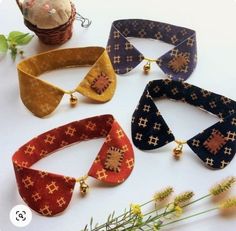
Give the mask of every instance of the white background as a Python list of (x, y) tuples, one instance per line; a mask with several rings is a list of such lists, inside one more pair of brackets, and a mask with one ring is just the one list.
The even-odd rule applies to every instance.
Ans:
[[(79, 12), (93, 20), (91, 27), (87, 30), (81, 28), (77, 21), (74, 25), (74, 34), (71, 40), (61, 47), (72, 47), (94, 45), (106, 46), (107, 41), (112, 21), (121, 18), (143, 18), (170, 23), (191, 28), (197, 31), (198, 53), (198, 66), (188, 82), (209, 90), (222, 94), (236, 100), (236, 65), (235, 61), (236, 51), (236, 2), (232, 0), (155, 0), (143, 1), (125, 0), (113, 1), (109, 0), (89, 1), (82, 0), (75, 3)], [(10, 231), (19, 230), (9, 222), (9, 213), (12, 207), (23, 202), (18, 193), (11, 161), (11, 157), (18, 148), (33, 137), (57, 126), (76, 120), (104, 113), (112, 113), (131, 138), (130, 127), (131, 117), (146, 84), (151, 80), (165, 78), (162, 72), (154, 65), (152, 72), (147, 76), (142, 74), (142, 64), (130, 73), (124, 76), (118, 76), (118, 83), (116, 92), (112, 100), (105, 104), (96, 104), (86, 101), (82, 96), (78, 95), (80, 102), (76, 108), (70, 109), (66, 95), (54, 114), (47, 118), (41, 119), (34, 116), (25, 108), (19, 97), (18, 79), (15, 65), (9, 56), (0, 58), (0, 104), (1, 108), (0, 119), (1, 123), (0, 156), (0, 231)], [(104, 222), (109, 213), (115, 210), (119, 213), (132, 202), (139, 203), (149, 200), (155, 192), (168, 185), (172, 185), (177, 192), (193, 189), (197, 197), (205, 195), (211, 185), (229, 175), (235, 175), (236, 158), (223, 170), (215, 171), (207, 169), (191, 150), (186, 145), (184, 157), (178, 162), (173, 159), (171, 154), (174, 144), (172, 143), (151, 153), (139, 151), (135, 147), (136, 163), (133, 173), (125, 183), (117, 187), (107, 187), (92, 179), (88, 180), (92, 190), (86, 198), (80, 198), (77, 187), (72, 200), (66, 211), (58, 216), (50, 218), (44, 217), (33, 212), (33, 219), (30, 225), (22, 230), (38, 231), (42, 230), (79, 231), (89, 222), (92, 215), (96, 221)], [(100, 148), (104, 140), (96, 140), (81, 143), (37, 163), (34, 168), (46, 170), (71, 176), (78, 177), (86, 173)], [(195, 108), (181, 103), (175, 103), (165, 100), (157, 103), (163, 115), (178, 139), (188, 139), (217, 121), (214, 117)], [(211, 213), (178, 225), (168, 230), (195, 231), (209, 231), (214, 230), (235, 231), (236, 216), (228, 218), (220, 216), (216, 213)], [(24, 25), (21, 14), (14, 1), (3, 0), (0, 5), (0, 33), (7, 34), (12, 30), (29, 31)], [(88, 70), (88, 68), (74, 69), (52, 72), (44, 76), (44, 78), (68, 90), (73, 89)], [(134, 44), (150, 58), (156, 58), (169, 49), (168, 45), (155, 41), (139, 40), (135, 39)], [(36, 37), (24, 50), (27, 56), (53, 48), (41, 44)], [(205, 207), (215, 206), (210, 202), (206, 201), (191, 208), (200, 211)]]

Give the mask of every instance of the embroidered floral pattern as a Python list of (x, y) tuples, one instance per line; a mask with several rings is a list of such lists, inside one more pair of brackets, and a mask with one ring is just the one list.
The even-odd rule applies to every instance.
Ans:
[(30, 8), (34, 5), (35, 1), (36, 0), (29, 0), (25, 2), (26, 6), (26, 7)]
[(23, 13), (24, 16), (27, 17), (28, 17), (29, 12), (29, 8), (32, 8), (35, 2), (35, 0), (28, 0), (24, 2)]

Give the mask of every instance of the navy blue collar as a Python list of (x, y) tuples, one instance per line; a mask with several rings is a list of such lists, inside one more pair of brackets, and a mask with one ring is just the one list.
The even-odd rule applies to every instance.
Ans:
[[(110, 35), (107, 46), (107, 50), (114, 68), (117, 74), (124, 74), (130, 71), (143, 61), (146, 60), (147, 62), (144, 69), (147, 73), (152, 62), (156, 63), (168, 77), (174, 80), (186, 80), (192, 73), (196, 67), (197, 59), (196, 32), (190, 29), (160, 22), (138, 19), (125, 19), (114, 21), (111, 28)], [(151, 59), (143, 54), (138, 50), (128, 41), (127, 37), (145, 38), (156, 39), (174, 45), (175, 47), (160, 57), (159, 58), (155, 57)]]
[[(158, 148), (168, 143), (176, 140), (174, 134), (172, 133), (154, 102), (155, 99), (165, 97), (185, 102), (209, 112), (219, 117), (220, 121), (187, 141), (186, 142), (189, 146), (206, 165), (216, 169), (223, 168), (229, 164), (235, 155), (236, 149), (236, 102), (228, 98), (186, 83), (165, 79), (167, 80), (157, 80), (149, 82), (145, 89), (138, 106), (133, 114), (132, 123), (132, 138), (135, 146), (142, 150), (150, 150)], [(178, 150), (180, 155), (181, 153), (182, 143), (177, 141), (178, 145), (177, 149), (174, 150), (178, 158)]]

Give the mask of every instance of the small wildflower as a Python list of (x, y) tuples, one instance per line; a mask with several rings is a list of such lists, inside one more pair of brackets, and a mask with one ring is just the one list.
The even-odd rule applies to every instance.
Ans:
[(224, 209), (222, 210), (227, 209), (236, 208), (236, 197), (234, 198), (230, 198), (225, 201), (220, 205), (220, 209)]
[(141, 206), (138, 204), (131, 204), (131, 213), (136, 216), (140, 218), (144, 217), (143, 216), (141, 209)]
[(194, 195), (195, 194), (191, 191), (186, 191), (188, 192), (185, 192), (177, 196), (176, 197), (174, 200), (174, 204), (177, 205), (181, 206), (183, 204), (189, 201)]
[(166, 211), (169, 212), (173, 212), (175, 209), (175, 204), (173, 203), (171, 203), (167, 205)]
[(179, 206), (177, 206), (179, 205), (175, 206), (174, 211), (175, 209), (175, 214), (178, 218), (179, 217), (182, 215), (183, 212), (183, 209)]
[(173, 192), (173, 188), (171, 187), (167, 187), (167, 188), (161, 191), (156, 193), (154, 196), (154, 199), (157, 203), (159, 200), (159, 202), (164, 200), (168, 198)]
[(213, 196), (217, 196), (224, 192), (228, 191), (236, 181), (236, 178), (234, 177), (230, 177), (224, 180), (223, 181), (212, 188), (210, 190), (210, 194)]
[(158, 222), (154, 224), (153, 229), (153, 231), (159, 231), (161, 226), (163, 223), (160, 219)]

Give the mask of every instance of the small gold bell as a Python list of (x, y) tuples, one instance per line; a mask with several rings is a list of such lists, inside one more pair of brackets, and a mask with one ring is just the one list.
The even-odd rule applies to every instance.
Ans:
[(84, 182), (86, 181), (82, 180), (80, 182), (80, 194), (83, 196), (85, 196), (87, 193), (89, 189), (89, 186)]
[(173, 154), (175, 158), (175, 159), (179, 159), (183, 153), (182, 149), (183, 151), (183, 144), (179, 143), (177, 147), (173, 149)]
[(75, 98), (75, 96), (71, 94), (70, 97), (70, 105), (73, 107), (77, 104), (78, 100), (76, 96)]
[(151, 64), (152, 63), (148, 62), (144, 65), (143, 69), (145, 74), (148, 74), (150, 72), (151, 68)]

